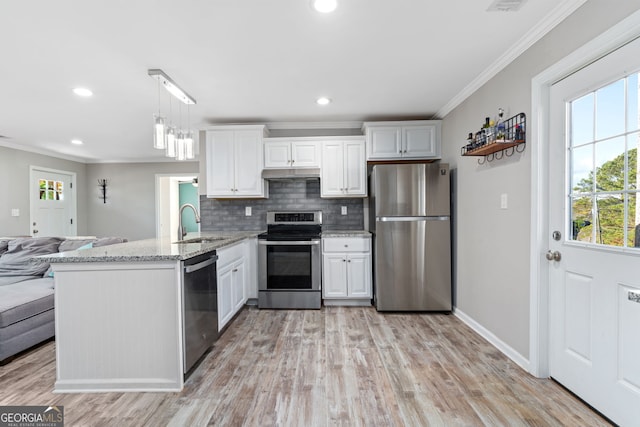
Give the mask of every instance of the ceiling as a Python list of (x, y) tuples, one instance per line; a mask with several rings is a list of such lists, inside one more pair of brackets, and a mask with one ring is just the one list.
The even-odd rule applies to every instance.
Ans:
[[(311, 9), (310, 0), (122, 0), (100, 1), (74, 0), (27, 0), (5, 3), (0, 14), (1, 65), (0, 73), (0, 145), (59, 156), (89, 163), (108, 162), (164, 161), (163, 153), (152, 148), (152, 117), (159, 109), (168, 116), (170, 97), (146, 71), (159, 67), (198, 102), (188, 110), (190, 127), (200, 130), (217, 123), (329, 122), (357, 122), (366, 120), (436, 118), (445, 114), (586, 0), (529, 0), (517, 12), (487, 12), (493, 0), (340, 0), (335, 12), (323, 15)], [(171, 106), (173, 121), (187, 123), (187, 108), (173, 99)], [(88, 87), (95, 95), (81, 99), (71, 91), (76, 87)], [(328, 106), (318, 106), (314, 100), (323, 95), (334, 101)], [(85, 141), (81, 146), (71, 145), (71, 138)]]

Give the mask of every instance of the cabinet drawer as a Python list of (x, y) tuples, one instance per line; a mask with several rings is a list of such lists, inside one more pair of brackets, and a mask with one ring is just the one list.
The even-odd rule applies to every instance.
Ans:
[(325, 238), (323, 241), (323, 252), (369, 252), (371, 247), (371, 238)]
[(244, 240), (234, 244), (217, 250), (218, 260), (218, 270), (239, 259), (244, 256)]

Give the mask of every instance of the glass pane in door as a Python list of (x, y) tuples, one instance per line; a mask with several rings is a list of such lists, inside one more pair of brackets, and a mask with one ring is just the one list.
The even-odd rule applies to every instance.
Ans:
[(566, 127), (571, 130), (568, 141), (569, 167), (569, 204), (568, 227), (572, 240), (597, 245), (637, 248), (635, 228), (639, 221), (636, 192), (638, 176), (637, 150), (640, 145), (639, 88), (637, 72), (581, 96), (569, 103), (569, 122)]

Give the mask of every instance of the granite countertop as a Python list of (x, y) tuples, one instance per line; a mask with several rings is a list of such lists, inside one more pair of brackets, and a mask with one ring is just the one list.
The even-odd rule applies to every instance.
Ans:
[[(175, 243), (177, 239), (167, 237), (141, 240), (88, 249), (71, 251), (35, 257), (35, 261), (54, 263), (112, 262), (135, 262), (184, 260), (222, 248), (250, 237), (255, 237), (263, 231), (237, 231), (235, 232), (189, 233), (181, 243)], [(208, 238), (217, 240), (203, 242), (189, 242), (193, 239)]]
[(327, 231), (322, 231), (322, 237), (361, 237), (366, 238), (371, 236), (371, 233), (369, 231), (359, 230), (329, 230)]

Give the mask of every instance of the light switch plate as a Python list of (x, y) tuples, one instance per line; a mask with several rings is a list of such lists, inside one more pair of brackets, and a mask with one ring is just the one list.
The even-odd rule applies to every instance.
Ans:
[(11, 216), (14, 217), (18, 217), (20, 216), (20, 212), (19, 209), (15, 208), (14, 208), (12, 209), (11, 210)]
[(500, 208), (503, 209), (508, 209), (508, 194), (506, 193), (502, 193), (500, 199)]
[(341, 215), (347, 215), (347, 206), (342, 206), (341, 209)]
[(251, 216), (252, 214), (252, 207), (248, 206), (250, 207), (245, 207), (245, 216)]

